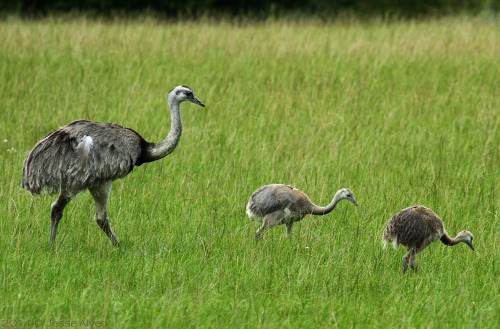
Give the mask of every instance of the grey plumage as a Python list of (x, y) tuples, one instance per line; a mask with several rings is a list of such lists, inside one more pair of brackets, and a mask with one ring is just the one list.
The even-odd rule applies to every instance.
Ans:
[(317, 206), (310, 200), (308, 196), (299, 190), (289, 185), (279, 184), (272, 184), (263, 186), (256, 190), (251, 197), (247, 205), (246, 210), (249, 217), (255, 221), (263, 223), (256, 234), (256, 239), (259, 240), (265, 232), (277, 225), (285, 224), (287, 228), (287, 236), (291, 235), (295, 223), (301, 220), (308, 214), (317, 215), (325, 215), (332, 211), (340, 200), (347, 199), (357, 206), (352, 191), (344, 188), (338, 191), (332, 201), (328, 206), (324, 207)]
[(423, 206), (412, 206), (402, 210), (392, 217), (388, 223), (383, 235), (383, 239), (384, 245), (391, 242), (395, 248), (400, 245), (406, 246), (408, 252), (403, 258), (403, 274), (409, 265), (412, 270), (417, 271), (416, 254), (424, 249), (433, 242), (440, 240), (447, 245), (455, 245), (461, 242), (465, 243), (473, 250), (473, 235), (468, 231), (462, 231), (454, 238), (450, 238), (445, 229), (441, 218), (432, 210)]
[(125, 176), (133, 169), (134, 165), (139, 165), (144, 162), (141, 158), (141, 152), (148, 143), (133, 130), (111, 123), (102, 123), (83, 120), (77, 120), (51, 133), (37, 143), (27, 156), (23, 168), (22, 187), (34, 194), (39, 194), (43, 188), (49, 192), (57, 194), (60, 190), (78, 192), (98, 182), (110, 179), (117, 179)]
[(204, 106), (195, 96), (192, 90), (185, 86), (178, 86), (168, 93), (168, 103), (171, 115), (171, 129), (165, 140), (157, 144), (147, 142), (134, 130), (112, 123), (102, 123), (83, 120), (75, 121), (49, 134), (36, 144), (26, 157), (23, 168), (23, 174), (21, 186), (33, 194), (38, 194), (45, 190), (50, 193), (59, 193), (59, 197), (52, 206), (51, 217), (51, 244), (55, 241), (56, 231), (65, 206), (76, 194), (88, 188), (95, 200), (96, 210), (95, 219), (114, 244), (118, 244), (116, 237), (109, 226), (106, 209), (112, 182), (125, 176), (132, 171), (135, 166), (160, 159), (172, 152), (179, 142), (182, 130), (182, 124), (180, 114), (180, 102), (189, 101), (199, 105)]

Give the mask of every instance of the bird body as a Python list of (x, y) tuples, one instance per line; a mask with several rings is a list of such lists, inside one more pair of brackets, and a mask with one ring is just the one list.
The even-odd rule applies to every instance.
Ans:
[(168, 103), (171, 115), (171, 129), (165, 140), (159, 143), (150, 143), (146, 141), (134, 130), (112, 123), (104, 123), (81, 120), (75, 121), (49, 134), (36, 144), (26, 157), (23, 167), (23, 174), (21, 187), (29, 191), (33, 194), (38, 194), (45, 190), (50, 193), (59, 193), (59, 197), (52, 206), (51, 217), (51, 244), (55, 241), (56, 231), (65, 206), (77, 194), (86, 189), (90, 191), (95, 201), (96, 209), (95, 219), (114, 244), (118, 244), (116, 237), (109, 226), (106, 209), (112, 182), (129, 174), (135, 166), (160, 159), (171, 153), (179, 142), (182, 130), (182, 124), (180, 114), (180, 102), (189, 101), (199, 105), (204, 106), (194, 95), (193, 91), (187, 86), (178, 86), (168, 93)]
[(440, 240), (447, 245), (454, 245), (461, 242), (468, 244), (471, 249), (474, 250), (472, 243), (473, 237), (472, 233), (465, 231), (460, 232), (455, 238), (450, 238), (445, 229), (441, 218), (432, 210), (423, 206), (412, 206), (402, 210), (392, 217), (388, 223), (383, 235), (383, 239), (384, 245), (391, 243), (395, 247), (402, 245), (406, 247), (408, 252), (403, 258), (403, 274), (409, 265), (413, 270), (417, 271), (416, 258), (416, 254), (418, 253), (435, 241)]
[(256, 221), (261, 222), (266, 214), (281, 210), (282, 210), (287, 217), (294, 218), (301, 220), (306, 215), (312, 211), (311, 207), (312, 203), (308, 196), (301, 191), (289, 185), (277, 184), (267, 185), (260, 188), (253, 194), (250, 201), (247, 206), (247, 215)]
[(246, 210), (249, 217), (255, 221), (263, 223), (256, 234), (256, 240), (260, 239), (266, 231), (277, 225), (285, 224), (287, 228), (287, 236), (291, 235), (295, 223), (301, 220), (308, 214), (317, 215), (325, 215), (332, 211), (340, 200), (346, 199), (357, 205), (355, 200), (351, 191), (347, 189), (342, 189), (338, 191), (332, 201), (328, 206), (324, 207), (317, 206), (310, 200), (308, 196), (301, 191), (289, 185), (279, 184), (272, 184), (263, 186), (256, 190), (251, 197), (247, 205)]
[(148, 143), (137, 133), (131, 129), (112, 123), (104, 123), (78, 120), (56, 130), (38, 142), (28, 155), (23, 167), (23, 174), (22, 187), (34, 194), (39, 194), (43, 188), (52, 193), (57, 193), (63, 190), (77, 193), (101, 181), (114, 180), (125, 176), (132, 171), (134, 166), (138, 166), (147, 161), (142, 151)]

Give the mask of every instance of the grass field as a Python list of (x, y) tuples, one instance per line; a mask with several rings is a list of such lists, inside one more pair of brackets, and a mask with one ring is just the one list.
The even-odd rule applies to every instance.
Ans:
[[(492, 328), (500, 326), (500, 243), (497, 237), (500, 221), (500, 23), (480, 18), (445, 18), (427, 21), (358, 23), (353, 21), (325, 24), (313, 21), (230, 24), (212, 22), (159, 24), (152, 20), (104, 22), (83, 19), (31, 21), (9, 19), (0, 23), (0, 292), (1, 328), (53, 321), (75, 321), (78, 328), (90, 327), (91, 321), (104, 321), (108, 328), (281, 328), (418, 327)], [(108, 210), (112, 226), (123, 246), (116, 249), (93, 221), (94, 205), (89, 192), (82, 193), (67, 206), (53, 248), (49, 244), (51, 194), (34, 198), (20, 187), (23, 161), (28, 151), (46, 134), (71, 121), (81, 119), (118, 123), (136, 130), (148, 141), (161, 141), (171, 128), (165, 94), (179, 83), (190, 86), (207, 108), (183, 103), (183, 135), (176, 151), (165, 159), (136, 168), (129, 176), (114, 183)], [(353, 189), (359, 208), (345, 201), (326, 217), (307, 217), (296, 226), (292, 239), (286, 239), (283, 225), (269, 231), (258, 245), (253, 237), (259, 225), (249, 220), (244, 209), (251, 194), (261, 185), (280, 182), (293, 185), (308, 194), (315, 203), (326, 206), (340, 187)], [(474, 234), (475, 253), (464, 244), (449, 248), (437, 241), (418, 256), (420, 272), (401, 274), (401, 259), (406, 250), (382, 249), (381, 236), (388, 220), (400, 209), (417, 203), (431, 207), (441, 216), (451, 236), (466, 228)]]

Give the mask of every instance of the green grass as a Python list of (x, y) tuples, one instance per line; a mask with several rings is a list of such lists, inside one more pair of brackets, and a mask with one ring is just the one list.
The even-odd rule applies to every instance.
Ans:
[[(500, 326), (500, 269), (498, 229), (500, 222), (500, 24), (485, 19), (447, 18), (417, 22), (368, 23), (344, 22), (324, 24), (314, 21), (231, 24), (209, 22), (160, 24), (151, 20), (116, 22), (50, 19), (39, 21), (6, 20), (0, 23), (0, 302), (1, 320), (106, 321), (108, 328), (225, 327), (271, 328), (428, 327), (491, 328)], [(34, 198), (19, 188), (25, 154), (46, 134), (71, 121), (81, 119), (118, 123), (136, 129), (147, 141), (161, 141), (169, 131), (170, 121), (165, 94), (179, 83), (189, 85), (208, 107), (182, 104), (184, 131), (176, 152), (162, 160), (142, 166), (114, 184), (108, 209), (113, 229), (124, 246), (116, 250), (93, 221), (94, 203), (88, 191), (79, 195), (66, 208), (54, 247), (49, 246), (50, 206), (56, 196), (44, 195)], [(268, 232), (258, 245), (253, 239), (258, 226), (245, 215), (246, 200), (261, 185), (280, 182), (293, 185), (307, 193), (316, 204), (326, 205), (340, 187), (352, 188), (360, 207), (342, 201), (331, 215), (305, 218), (295, 229), (293, 239), (286, 239), (283, 225)], [(381, 235), (388, 220), (401, 208), (420, 203), (437, 211), (451, 236), (466, 228), (474, 233), (476, 253), (463, 244), (449, 248), (437, 241), (417, 257), (421, 272), (401, 275), (401, 258), (406, 250), (382, 249)]]

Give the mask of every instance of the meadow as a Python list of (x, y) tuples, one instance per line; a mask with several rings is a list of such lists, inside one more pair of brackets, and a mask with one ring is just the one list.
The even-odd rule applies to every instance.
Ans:
[[(500, 327), (500, 267), (498, 230), (500, 218), (500, 23), (488, 18), (455, 17), (417, 21), (343, 21), (324, 23), (315, 20), (254, 22), (160, 22), (150, 19), (115, 21), (52, 18), (34, 21), (11, 18), (0, 23), (0, 327), (34, 327), (56, 321), (75, 321), (81, 329), (101, 320), (109, 328), (360, 328), (489, 328)], [(50, 207), (56, 196), (45, 194), (34, 198), (20, 187), (23, 161), (28, 151), (46, 134), (78, 118), (117, 123), (134, 129), (150, 142), (163, 140), (171, 127), (166, 98), (168, 91), (179, 84), (189, 85), (207, 108), (182, 103), (183, 134), (177, 149), (165, 159), (135, 168), (129, 176), (114, 182), (108, 210), (112, 227), (123, 247), (115, 248), (94, 222), (94, 204), (89, 192), (80, 193), (66, 208), (54, 247), (49, 245)], [(352, 188), (359, 207), (343, 200), (329, 216), (307, 217), (296, 225), (292, 238), (286, 239), (284, 226), (275, 227), (257, 244), (254, 235), (259, 226), (245, 215), (245, 206), (251, 194), (261, 185), (286, 182), (302, 190), (318, 205), (328, 205), (338, 188)], [(441, 216), (451, 237), (465, 229), (474, 233), (475, 253), (463, 243), (450, 248), (437, 241), (416, 257), (421, 271), (401, 273), (401, 259), (406, 249), (382, 249), (381, 236), (387, 222), (400, 209), (417, 204), (428, 206)]]

